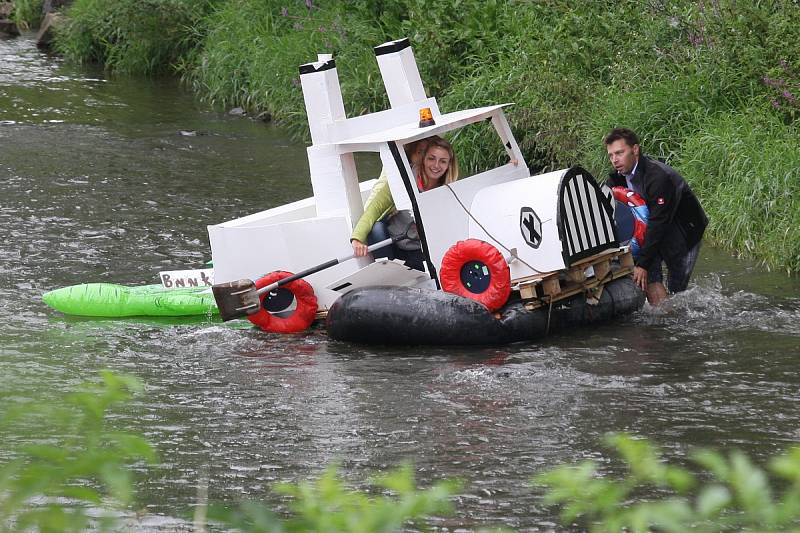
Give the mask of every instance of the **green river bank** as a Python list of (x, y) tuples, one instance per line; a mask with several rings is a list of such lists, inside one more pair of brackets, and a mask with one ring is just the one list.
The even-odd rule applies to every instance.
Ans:
[[(109, 71), (127, 75), (177, 75), (205, 101), (220, 107), (242, 106), (253, 115), (266, 112), (300, 138), (308, 137), (297, 66), (314, 59), (317, 53), (332, 52), (336, 56), (345, 103), (350, 116), (388, 106), (371, 47), (405, 35), (411, 39), (427, 91), (438, 98), (443, 111), (502, 102), (515, 102), (508, 116), (532, 169), (551, 169), (579, 163), (599, 177), (608, 171), (601, 139), (608, 128), (622, 124), (639, 132), (646, 152), (667, 160), (687, 177), (711, 216), (708, 240), (737, 254), (758, 259), (767, 267), (792, 273), (800, 269), (800, 138), (798, 132), (800, 85), (800, 11), (792, 0), (745, 3), (733, 1), (593, 2), (580, 6), (564, 0), (530, 1), (465, 0), (433, 3), (417, 0), (384, 1), (214, 0), (76, 0), (65, 12), (67, 20), (56, 39), (56, 50), (73, 61), (102, 63)], [(481, 150), (482, 138), (456, 138), (456, 150), (468, 168), (489, 163)], [(19, 12), (35, 13), (40, 0), (18, 0)]]

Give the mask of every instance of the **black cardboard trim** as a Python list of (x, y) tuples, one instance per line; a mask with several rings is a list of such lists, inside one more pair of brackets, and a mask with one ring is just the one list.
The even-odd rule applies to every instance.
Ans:
[(412, 209), (414, 213), (414, 218), (419, 236), (423, 254), (429, 273), (436, 283), (437, 289), (441, 289), (437, 271), (431, 259), (429, 250), (427, 244), (424, 227), (418, 204), (413, 189), (417, 185), (408, 174), (396, 142), (391, 140), (388, 144), (396, 165), (399, 171), (412, 205)]
[(410, 47), (410, 42), (408, 38), (404, 38), (402, 39), (380, 45), (374, 48), (375, 54), (377, 56), (379, 56), (391, 53), (398, 52), (406, 48)]
[(324, 71), (332, 69), (336, 67), (334, 59), (330, 59), (318, 67), (314, 67), (315, 63), (309, 63), (300, 65), (299, 70), (300, 75)]

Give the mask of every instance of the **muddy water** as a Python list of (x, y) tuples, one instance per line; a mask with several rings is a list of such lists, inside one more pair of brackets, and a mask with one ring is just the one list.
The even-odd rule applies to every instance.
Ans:
[[(800, 440), (800, 282), (705, 247), (691, 289), (657, 312), (649, 309), (618, 323), (550, 338), (544, 342), (496, 348), (367, 348), (328, 340), (321, 329), (290, 337), (268, 335), (241, 325), (200, 318), (188, 320), (142, 319), (108, 320), (67, 317), (48, 309), (39, 298), (47, 290), (83, 282), (154, 283), (159, 270), (200, 267), (209, 257), (206, 226), (310, 195), (304, 146), (289, 140), (278, 127), (209, 110), (170, 82), (109, 79), (100, 73), (70, 68), (37, 52), (30, 38), (0, 41), (0, 396), (8, 402), (59, 395), (106, 368), (140, 376), (148, 390), (118, 416), (118, 424), (145, 434), (159, 448), (160, 464), (141, 473), (139, 500), (142, 511), (130, 527), (148, 531), (188, 530), (199, 483), (208, 478), (210, 500), (230, 502), (246, 499), (276, 500), (269, 489), (274, 482), (308, 479), (334, 461), (353, 486), (362, 486), (370, 474), (412, 460), (421, 485), (443, 478), (460, 477), (466, 484), (456, 503), (457, 515), (437, 522), (448, 529), (501, 525), (527, 530), (555, 528), (557, 519), (527, 482), (535, 473), (564, 462), (605, 456), (600, 437), (608, 431), (628, 431), (651, 438), (679, 461), (696, 445), (743, 449), (760, 460)], [(31, 437), (24, 433), (3, 436), (6, 444)]]

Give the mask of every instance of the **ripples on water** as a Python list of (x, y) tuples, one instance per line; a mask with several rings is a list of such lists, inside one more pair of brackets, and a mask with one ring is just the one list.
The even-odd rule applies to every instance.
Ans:
[[(370, 474), (412, 460), (421, 483), (457, 476), (467, 482), (454, 516), (438, 523), (448, 528), (503, 524), (524, 529), (554, 527), (556, 513), (541, 506), (538, 492), (527, 485), (531, 475), (564, 462), (609, 456), (599, 441), (607, 431), (628, 431), (654, 439), (677, 461), (693, 446), (740, 447), (760, 460), (798, 440), (798, 353), (800, 284), (704, 248), (692, 288), (658, 311), (650, 308), (617, 323), (549, 338), (545, 342), (489, 348), (411, 348), (365, 347), (329, 341), (321, 328), (288, 338), (264, 334), (241, 323), (223, 324), (206, 318), (105, 320), (63, 316), (44, 307), (39, 296), (48, 289), (89, 281), (153, 283), (159, 270), (199, 267), (209, 256), (205, 226), (309, 195), (304, 147), (289, 141), (274, 127), (209, 111), (168, 82), (115, 79), (73, 70), (37, 52), (29, 39), (0, 41), (0, 163), (4, 191), (0, 206), (0, 321), (0, 393), (7, 402), (60, 395), (105, 367), (138, 375), (148, 390), (118, 416), (118, 424), (144, 432), (159, 448), (161, 465), (143, 474), (141, 500), (147, 512), (130, 526), (145, 530), (180, 530), (196, 499), (196, 485), (207, 476), (211, 500), (275, 499), (268, 490), (273, 483), (315, 477), (324, 465), (339, 461), (344, 477), (361, 487)], [(7, 443), (26, 437), (6, 436)]]

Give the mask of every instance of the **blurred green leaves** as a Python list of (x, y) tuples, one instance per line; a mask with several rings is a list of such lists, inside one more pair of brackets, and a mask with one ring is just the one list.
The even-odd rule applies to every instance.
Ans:
[[(69, 395), (56, 403), (36, 402), (10, 407), (3, 415), (0, 426), (7, 439), (21, 423), (36, 428), (36, 436), (27, 442), (11, 448), (12, 459), (0, 467), (0, 528), (24, 531), (32, 528), (41, 531), (84, 531), (89, 525), (87, 510), (99, 510), (132, 504), (134, 495), (134, 479), (130, 467), (137, 463), (153, 463), (156, 457), (153, 447), (139, 435), (115, 429), (109, 422), (112, 408), (129, 400), (133, 394), (142, 391), (142, 384), (133, 376), (101, 372), (101, 382), (84, 384), (80, 391)], [(102, 515), (95, 521), (93, 527), (108, 528), (112, 523), (111, 515)]]
[(373, 485), (380, 491), (375, 494), (362, 492), (348, 488), (339, 477), (337, 466), (330, 466), (315, 482), (302, 482), (295, 484), (280, 484), (275, 487), (276, 492), (289, 498), (289, 518), (283, 519), (277, 516), (262, 504), (254, 502), (248, 502), (232, 510), (217, 508), (210, 513), (212, 519), (242, 531), (255, 532), (329, 532), (366, 533), (395, 532), (412, 525), (418, 529), (424, 528), (426, 518), (432, 516), (442, 516), (453, 512), (449, 498), (459, 489), (459, 483), (451, 481), (440, 482), (426, 490), (417, 490), (411, 466), (405, 466), (373, 479)]
[[(118, 430), (113, 422), (115, 409), (143, 390), (142, 382), (132, 376), (105, 371), (100, 374), (101, 381), (82, 384), (78, 391), (55, 401), (38, 401), (15, 405), (3, 412), (0, 422), (6, 453), (12, 458), (0, 466), (0, 531), (78, 532), (88, 530), (116, 530), (120, 512), (135, 503), (135, 466), (155, 463), (155, 449), (140, 434)], [(247, 502), (233, 508), (213, 507), (210, 515), (215, 524), (246, 531), (293, 532), (310, 531), (367, 533), (397, 531), (409, 526), (424, 529), (430, 516), (443, 516), (452, 513), (451, 497), (461, 488), (458, 482), (442, 481), (425, 490), (417, 489), (412, 467), (407, 465), (377, 477), (371, 483), (373, 489), (367, 492), (351, 489), (340, 479), (337, 466), (332, 465), (315, 481), (275, 485), (274, 492), (286, 499), (288, 512), (278, 515), (260, 502)]]
[[(619, 463), (589, 461), (555, 468), (536, 477), (533, 484), (546, 489), (542, 502), (559, 506), (563, 524), (598, 532), (639, 531), (785, 531), (800, 528), (800, 445), (770, 460), (764, 469), (738, 450), (726, 454), (704, 449), (689, 453), (688, 466), (667, 464), (659, 449), (648, 441), (625, 434), (609, 434), (605, 443), (619, 455)], [(132, 376), (101, 372), (101, 381), (89, 383), (59, 401), (18, 404), (4, 411), (0, 425), (7, 442), (21, 423), (37, 429), (36, 435), (14, 445), (4, 442), (9, 460), (0, 467), (0, 531), (23, 531), (62, 532), (115, 529), (120, 510), (135, 503), (133, 467), (155, 462), (155, 450), (142, 436), (113, 427), (113, 411), (144, 387)], [(412, 468), (409, 464), (373, 478), (367, 490), (352, 489), (341, 479), (337, 465), (329, 466), (317, 480), (277, 484), (273, 490), (283, 501), (278, 512), (259, 502), (248, 502), (231, 507), (212, 506), (209, 517), (213, 525), (248, 532), (333, 532), (366, 533), (428, 528), (430, 519), (453, 513), (452, 499), (463, 488), (457, 481), (441, 481), (426, 489), (417, 489)]]
[[(699, 472), (692, 472), (687, 467), (667, 465), (659, 450), (647, 441), (624, 434), (611, 434), (606, 439), (608, 446), (616, 451), (625, 466), (626, 475), (620, 479), (601, 474), (599, 465), (591, 460), (572, 466), (561, 466), (536, 477), (533, 483), (547, 488), (544, 503), (560, 505), (562, 521), (566, 524), (580, 524), (595, 532), (617, 532), (622, 530), (640, 532), (657, 530), (675, 532), (691, 531), (705, 532), (744, 530), (761, 531), (785, 531), (800, 527), (800, 447), (794, 447), (784, 454), (770, 460), (768, 470), (774, 478), (740, 452), (734, 451), (727, 455), (712, 450), (699, 450), (689, 456)], [(772, 485), (783, 488), (781, 495), (773, 496)]]

